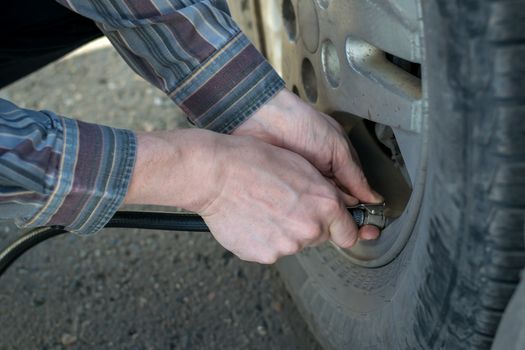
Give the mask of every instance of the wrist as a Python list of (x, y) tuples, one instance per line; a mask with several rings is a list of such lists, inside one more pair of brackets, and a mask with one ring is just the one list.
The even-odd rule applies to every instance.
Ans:
[(136, 132), (136, 143), (137, 147), (135, 163), (127, 193), (124, 199), (124, 204), (151, 204), (147, 202), (148, 193), (145, 188), (147, 184), (146, 180), (148, 176), (147, 170), (150, 164), (157, 162), (155, 150), (159, 148), (157, 133)]
[(147, 132), (137, 133), (137, 153), (135, 165), (127, 194), (124, 200), (124, 204), (165, 205), (181, 208), (192, 211), (197, 211), (213, 198), (213, 185), (220, 176), (215, 175), (216, 171), (212, 160), (215, 147), (215, 134), (208, 131), (193, 129), (186, 129), (167, 132)]
[(285, 88), (280, 91), (270, 100), (262, 106), (246, 121), (235, 130), (232, 134), (238, 136), (252, 136), (271, 144), (278, 146), (283, 146), (287, 128), (289, 123), (286, 117), (292, 113), (298, 98), (292, 93)]

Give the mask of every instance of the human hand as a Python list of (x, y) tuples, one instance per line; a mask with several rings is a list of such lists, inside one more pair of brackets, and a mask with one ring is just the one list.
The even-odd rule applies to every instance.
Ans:
[(357, 227), (345, 208), (353, 200), (330, 183), (307, 161), (296, 153), (270, 145), (252, 137), (240, 137), (218, 134), (202, 130), (191, 129), (171, 132), (138, 134), (138, 148), (137, 161), (125, 204), (152, 204), (176, 206), (199, 213), (205, 220), (216, 239), (226, 248), (245, 260), (263, 263), (272, 263), (282, 256), (296, 253), (305, 247), (316, 245), (330, 238), (336, 244), (343, 248), (350, 248), (357, 241)]
[[(360, 203), (379, 203), (383, 201), (382, 197), (371, 189), (362, 171), (358, 157), (342, 127), (333, 119), (325, 114), (319, 113), (288, 90), (284, 89), (271, 100), (257, 111), (254, 115), (234, 131), (232, 135), (248, 135), (256, 137), (266, 142), (292, 151), (302, 156), (310, 162), (327, 178), (353, 197), (354, 204)], [(374, 226), (363, 226), (359, 232), (359, 236), (364, 239), (374, 239), (378, 237), (380, 231)]]

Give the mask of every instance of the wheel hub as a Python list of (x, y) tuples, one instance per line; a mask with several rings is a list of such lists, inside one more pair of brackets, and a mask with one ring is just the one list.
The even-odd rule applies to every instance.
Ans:
[(423, 62), (422, 29), (419, 2), (415, 0), (369, 0), (282, 0), (282, 17), (285, 29), (282, 41), (282, 73), (290, 89), (313, 105), (316, 109), (331, 115), (344, 126), (361, 158), (366, 176), (373, 187), (386, 198), (387, 206), (386, 215), (397, 218), (383, 232), (378, 241), (360, 241), (352, 250), (338, 250), (354, 263), (365, 267), (378, 267), (387, 264), (399, 254), (409, 238), (418, 213), (424, 184), (426, 164), (426, 130), (424, 81), (421, 77), (421, 66)]

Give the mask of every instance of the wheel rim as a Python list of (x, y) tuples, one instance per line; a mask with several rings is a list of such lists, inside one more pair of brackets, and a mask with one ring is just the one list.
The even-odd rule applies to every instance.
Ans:
[[(335, 117), (348, 131), (354, 145), (363, 144), (358, 149), (364, 168), (369, 163), (378, 163), (364, 171), (374, 187), (381, 188), (391, 210), (390, 214), (397, 217), (382, 233), (377, 241), (361, 241), (349, 250), (338, 251), (355, 264), (367, 267), (379, 267), (389, 263), (402, 251), (411, 234), (418, 215), (425, 181), (427, 150), (427, 137), (425, 80), (421, 78), (421, 68), (424, 64), (423, 32), (419, 0), (282, 0), (279, 7), (284, 26), (282, 39), (282, 74), (290, 89), (312, 104), (319, 110)], [(405, 168), (400, 169), (396, 175), (383, 160), (378, 161), (379, 153), (369, 147), (374, 138), (357, 141), (374, 123), (392, 128)], [(406, 175), (406, 184), (410, 193), (400, 191), (399, 177), (404, 171)], [(419, 71), (419, 77), (412, 71), (415, 66)]]

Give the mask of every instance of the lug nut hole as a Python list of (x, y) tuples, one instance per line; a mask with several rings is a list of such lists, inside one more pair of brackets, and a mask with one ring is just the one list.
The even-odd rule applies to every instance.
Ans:
[(300, 97), (300, 94), (297, 86), (295, 85), (293, 85), (292, 90), (292, 91), (296, 96)]
[(302, 63), (301, 70), (302, 81), (305, 93), (310, 102), (316, 103), (318, 96), (317, 84), (317, 80), (314, 68), (312, 64), (308, 58), (304, 58)]
[(326, 78), (330, 85), (334, 88), (338, 87), (340, 84), (340, 79), (341, 69), (336, 47), (334, 45), (329, 39), (323, 42), (321, 50), (321, 61), (324, 73)]
[(331, 0), (317, 0), (319, 6), (323, 9), (327, 9), (329, 5)]
[(295, 41), (297, 36), (297, 27), (296, 16), (294, 8), (291, 0), (284, 0), (282, 6), (282, 13), (284, 25), (287, 35), (290, 40)]

